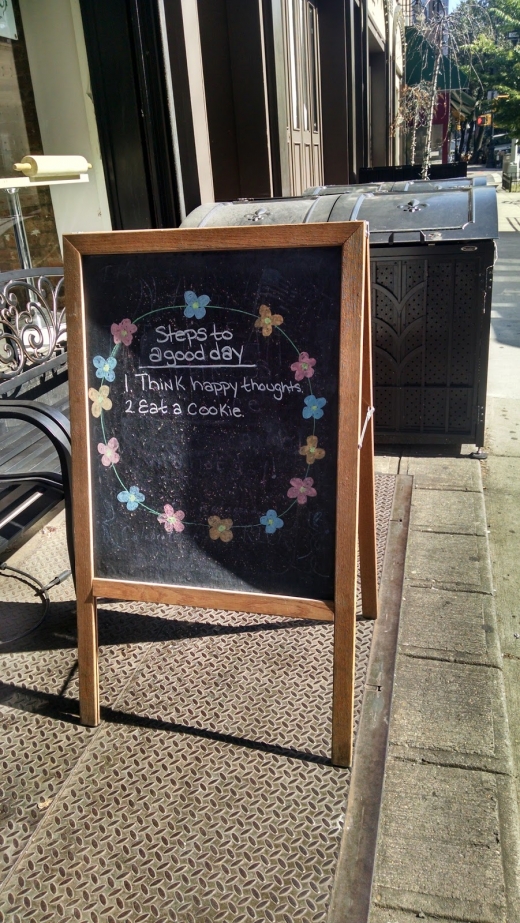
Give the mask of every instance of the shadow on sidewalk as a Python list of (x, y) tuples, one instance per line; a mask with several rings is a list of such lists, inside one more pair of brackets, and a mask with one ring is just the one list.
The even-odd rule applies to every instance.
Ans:
[[(332, 766), (330, 758), (295, 749), (209, 730), (203, 728), (125, 712), (102, 706), (101, 713), (102, 723), (129, 726), (186, 735), (279, 756), (328, 766)], [(0, 682), (0, 704), (25, 712), (72, 724), (80, 724), (79, 711), (79, 701), (75, 698), (69, 698), (61, 694), (55, 695), (10, 684)], [(77, 670), (77, 661), (68, 679), (70, 681)]]

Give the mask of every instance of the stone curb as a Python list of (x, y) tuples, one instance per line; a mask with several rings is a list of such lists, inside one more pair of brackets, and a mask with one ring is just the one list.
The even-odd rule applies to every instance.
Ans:
[(389, 741), (369, 923), (410, 923), (414, 919), (456, 921), (463, 923), (516, 923), (520, 920), (519, 827), (510, 740), (479, 461), (462, 458), (402, 458), (400, 472), (415, 476), (389, 736)]
[(379, 614), (375, 625), (367, 672), (361, 717), (356, 743), (345, 823), (332, 896), (327, 919), (328, 923), (364, 923), (368, 915), (385, 767), (397, 637), (412, 488), (412, 478), (398, 474), (388, 534), (379, 602)]

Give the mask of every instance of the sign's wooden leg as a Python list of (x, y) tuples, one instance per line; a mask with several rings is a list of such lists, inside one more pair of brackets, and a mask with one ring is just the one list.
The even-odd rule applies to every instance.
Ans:
[(355, 673), (355, 635), (356, 631), (355, 588), (351, 605), (337, 606), (335, 611), (334, 632), (333, 698), (332, 713), (332, 762), (334, 766), (348, 767), (352, 764), (354, 687)]
[(367, 252), (364, 225), (344, 245), (344, 298), (340, 334), (340, 359), (344, 372), (340, 382), (339, 403), (336, 540), (332, 726), (332, 764), (348, 768), (352, 762), (354, 703), (356, 617), (358, 519), (359, 513), (359, 478), (360, 456), (358, 445), (360, 430), (363, 351), (364, 297), (366, 290), (365, 275), (367, 268)]
[[(359, 528), (359, 549), (362, 607), (362, 613), (365, 618), (376, 618), (378, 614), (378, 589), (375, 488), (374, 463), (374, 417), (372, 412), (368, 421), (363, 438), (360, 457), (360, 505)], [(369, 255), (367, 251), (367, 264), (363, 335), (362, 413), (361, 418), (362, 426), (373, 405), (371, 322), (370, 286), (370, 272)]]
[(98, 663), (98, 640), (96, 600), (90, 593), (84, 601), (81, 601), (78, 593), (77, 612), (78, 638), (78, 661), (79, 683), (80, 715), (82, 724), (94, 727), (100, 724), (99, 684)]
[[(362, 604), (362, 613), (364, 618), (378, 618), (378, 586), (377, 563), (376, 530), (376, 510), (374, 488), (374, 464), (373, 455), (367, 447), (365, 451), (361, 450), (360, 481), (360, 511), (359, 534), (359, 550)], [(368, 426), (365, 436), (368, 443)]]

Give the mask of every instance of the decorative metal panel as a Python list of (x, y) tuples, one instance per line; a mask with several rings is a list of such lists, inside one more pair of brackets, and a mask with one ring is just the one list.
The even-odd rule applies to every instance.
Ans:
[(403, 442), (409, 434), (424, 434), (424, 443), (431, 436), (444, 437), (445, 441), (472, 442), (476, 440), (478, 417), (478, 391), (482, 384), (481, 359), (487, 347), (487, 326), (483, 321), (491, 295), (484, 287), (486, 263), (479, 254), (451, 250), (430, 252), (423, 246), (396, 251), (371, 249), (371, 272), (374, 339), (374, 373), (376, 401), (376, 433), (380, 436), (403, 436)]

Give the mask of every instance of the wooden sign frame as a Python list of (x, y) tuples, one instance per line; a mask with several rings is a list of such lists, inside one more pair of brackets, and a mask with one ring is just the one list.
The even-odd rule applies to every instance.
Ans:
[[(103, 598), (134, 600), (250, 612), (334, 622), (332, 733), (332, 763), (342, 767), (351, 765), (353, 732), (357, 564), (358, 540), (364, 617), (377, 617), (377, 571), (373, 453), (373, 422), (368, 412), (372, 405), (368, 240), (365, 222), (357, 222), (282, 226), (115, 232), (67, 235), (64, 240), (72, 444), (73, 517), (76, 554), (76, 576), (80, 712), (82, 723), (96, 727), (100, 720), (96, 599)], [(285, 596), (99, 578), (94, 571), (94, 548), (89, 431), (90, 407), (88, 398), (90, 366), (86, 352), (86, 325), (82, 257), (99, 255), (277, 248), (304, 248), (308, 247), (340, 247), (342, 252), (342, 284), (341, 288), (338, 439), (335, 562), (335, 593), (333, 602)]]

